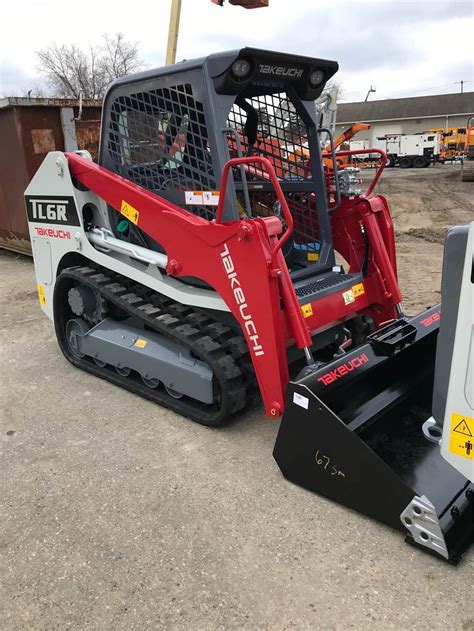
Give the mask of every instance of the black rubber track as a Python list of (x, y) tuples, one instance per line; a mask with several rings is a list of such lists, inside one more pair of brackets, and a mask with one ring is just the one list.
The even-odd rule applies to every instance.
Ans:
[[(206, 314), (174, 301), (105, 268), (79, 266), (64, 269), (57, 278), (54, 294), (54, 317), (56, 334), (60, 348), (67, 359), (74, 365), (202, 424), (210, 426), (220, 425), (256, 402), (258, 389), (247, 345), (243, 336)], [(200, 359), (209, 365), (214, 374), (215, 402), (209, 406), (188, 397), (177, 399), (170, 397), (163, 388), (151, 389), (144, 385), (137, 373), (133, 371), (126, 377), (119, 375), (112, 366), (98, 367), (90, 357), (78, 358), (71, 353), (65, 332), (67, 321), (75, 316), (70, 311), (66, 295), (70, 286), (81, 284), (97, 291), (109, 306), (111, 312), (140, 319), (145, 327), (185, 345)]]

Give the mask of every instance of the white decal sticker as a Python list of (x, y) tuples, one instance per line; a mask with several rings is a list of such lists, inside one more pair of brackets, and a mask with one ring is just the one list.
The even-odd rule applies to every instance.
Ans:
[(204, 191), (203, 194), (203, 202), (205, 205), (216, 206), (219, 204), (219, 198), (220, 194), (219, 191)]
[(309, 405), (309, 400), (307, 397), (303, 396), (296, 392), (293, 395), (293, 403), (305, 409), (308, 409)]
[(355, 300), (354, 293), (352, 289), (350, 289), (342, 294), (345, 305), (348, 305), (354, 302)]
[(202, 205), (203, 203), (203, 192), (201, 191), (185, 191), (185, 204), (188, 205)]

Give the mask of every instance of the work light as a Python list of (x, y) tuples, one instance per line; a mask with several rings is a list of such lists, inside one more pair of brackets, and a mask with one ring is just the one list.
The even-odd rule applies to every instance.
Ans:
[(316, 70), (311, 73), (309, 78), (309, 82), (312, 87), (317, 87), (323, 82), (325, 77), (324, 72), (320, 70)]
[(251, 70), (251, 66), (250, 62), (244, 59), (239, 59), (233, 63), (231, 69), (233, 74), (237, 79), (241, 80), (246, 78), (250, 74)]

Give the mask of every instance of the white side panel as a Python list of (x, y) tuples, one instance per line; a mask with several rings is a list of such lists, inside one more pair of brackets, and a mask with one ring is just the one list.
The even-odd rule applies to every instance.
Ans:
[(380, 149), (384, 151), (387, 151), (387, 139), (383, 138), (375, 138), (371, 144), (371, 148)]
[(32, 248), (35, 253), (35, 267), (37, 279), (37, 283), (49, 286), (53, 283), (53, 279), (51, 243), (49, 239), (36, 237), (32, 239)]
[(470, 480), (474, 482), (474, 286), (472, 277), (474, 261), (474, 222), (470, 223), (462, 283), (452, 360), (441, 445), (441, 453), (448, 462)]
[(398, 155), (400, 152), (400, 137), (394, 137), (396, 138), (391, 138), (387, 139), (386, 144), (386, 152), (390, 154), (393, 154)]

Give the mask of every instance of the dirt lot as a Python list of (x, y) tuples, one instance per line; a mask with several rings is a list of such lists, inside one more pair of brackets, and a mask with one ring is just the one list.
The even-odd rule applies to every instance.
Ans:
[[(439, 301), (440, 273), (441, 269), (444, 237), (448, 228), (458, 223), (474, 220), (474, 197), (472, 183), (460, 182), (459, 167), (447, 164), (423, 169), (402, 170), (397, 168), (385, 171), (376, 192), (384, 194), (390, 203), (396, 231), (400, 283), (406, 309), (415, 312)], [(364, 179), (370, 176), (368, 171)]]
[[(271, 456), (278, 425), (256, 410), (222, 430), (206, 429), (73, 368), (60, 356), (52, 325), (39, 311), (31, 260), (0, 251), (0, 306), (2, 387), (0, 393), (2, 461), (0, 571), (2, 583), (0, 626), (4, 630), (261, 629), (448, 629), (467, 631), (474, 628), (474, 556), (472, 548), (456, 569), (407, 546), (401, 536), (380, 525), (292, 485), (282, 478)], [(391, 202), (398, 234), (401, 283), (410, 311), (437, 302), (444, 231), (450, 225), (473, 218), (472, 184), (461, 184), (455, 166), (425, 170), (388, 172), (380, 187)]]

